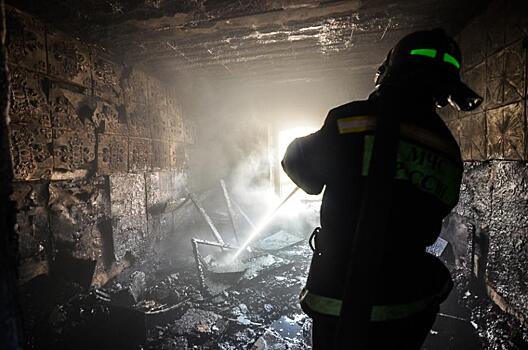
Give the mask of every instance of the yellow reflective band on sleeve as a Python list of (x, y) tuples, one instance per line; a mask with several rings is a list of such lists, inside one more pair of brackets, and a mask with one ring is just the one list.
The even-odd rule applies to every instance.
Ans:
[(350, 117), (337, 119), (337, 123), (338, 129), (340, 134), (356, 133), (374, 130), (376, 125), (376, 118), (373, 116), (356, 116), (354, 117)]
[[(413, 302), (401, 304), (381, 305), (373, 305), (371, 315), (371, 321), (376, 322), (395, 320), (405, 318), (422, 311), (426, 309), (434, 303), (438, 303), (446, 296), (450, 289), (448, 282), (443, 286), (442, 290), (435, 294)], [(318, 295), (312, 293), (305, 289), (301, 295), (301, 302), (311, 310), (324, 315), (333, 316), (340, 316), (342, 305), (342, 300)]]

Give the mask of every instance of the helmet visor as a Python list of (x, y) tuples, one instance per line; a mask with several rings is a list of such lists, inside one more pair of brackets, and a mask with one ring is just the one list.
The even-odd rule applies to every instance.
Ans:
[(448, 98), (449, 103), (458, 109), (462, 111), (471, 111), (479, 107), (483, 100), (483, 98), (461, 81), (458, 81), (453, 83), (450, 87), (450, 92)]

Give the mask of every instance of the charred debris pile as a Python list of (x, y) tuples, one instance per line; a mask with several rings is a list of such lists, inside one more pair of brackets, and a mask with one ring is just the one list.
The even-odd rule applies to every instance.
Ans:
[[(100, 288), (90, 287), (95, 265), (83, 260), (71, 259), (62, 262), (64, 270), (53, 275), (43, 275), (26, 284), (21, 293), (27, 327), (26, 342), (32, 348), (173, 349), (240, 349), (244, 348), (261, 349), (305, 349), (309, 347), (310, 321), (299, 308), (297, 298), (304, 283), (311, 251), (306, 242), (309, 231), (301, 230), (299, 224), (292, 225), (282, 217), (276, 217), (263, 227), (260, 233), (237, 258), (233, 259), (235, 251), (259, 224), (257, 216), (253, 221), (240, 204), (234, 202), (223, 184), (217, 189), (198, 195), (189, 192), (186, 202), (173, 209), (181, 216), (181, 224), (173, 234), (144, 252), (142, 257), (127, 254), (120, 263), (124, 270)], [(203, 203), (211, 204), (216, 200), (224, 203), (223, 209), (206, 211)], [(317, 208), (309, 203), (304, 207), (309, 217), (317, 217)]]
[[(311, 254), (308, 239), (310, 222), (295, 226), (283, 216), (275, 217), (237, 258), (233, 258), (237, 249), (259, 225), (257, 216), (252, 211), (247, 212), (231, 197), (224, 184), (217, 189), (199, 195), (190, 193), (186, 201), (175, 209), (181, 217), (182, 224), (175, 233), (145, 252), (141, 258), (128, 254), (122, 260), (123, 271), (100, 288), (89, 287), (95, 266), (85, 261), (72, 259), (60, 262), (65, 268), (58, 274), (36, 278), (22, 290), (30, 348), (129, 349), (310, 349), (311, 322), (298, 305), (298, 295), (304, 284)], [(523, 349), (527, 335), (515, 317), (505, 314), (486, 295), (485, 286), (475, 272), (475, 256), (482, 256), (483, 252), (478, 251), (479, 234), (463, 216), (452, 214), (446, 219), (440, 239), (427, 250), (442, 259), (452, 272), (456, 287), (442, 307), (423, 349)], [(304, 202), (305, 217), (317, 218), (317, 203)], [(469, 250), (456, 249), (463, 242)]]

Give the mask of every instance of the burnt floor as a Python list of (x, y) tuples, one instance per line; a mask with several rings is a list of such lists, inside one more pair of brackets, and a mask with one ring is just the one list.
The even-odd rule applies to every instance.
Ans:
[[(160, 256), (151, 253), (150, 258), (128, 270), (104, 289), (84, 290), (78, 286), (59, 302), (59, 298), (34, 292), (28, 296), (32, 299), (31, 317), (27, 317), (39, 331), (32, 334), (33, 340), (28, 348), (86, 348), (201, 349), (310, 349), (311, 320), (302, 313), (297, 301), (297, 296), (304, 282), (311, 255), (306, 239), (282, 249), (254, 255), (255, 263), (260, 267), (241, 277), (237, 275), (229, 281), (225, 275), (207, 275), (206, 284), (217, 291), (214, 296), (201, 292), (197, 270), (192, 257), (178, 258), (171, 254)], [(424, 345), (424, 349), (523, 349), (522, 334), (515, 331), (512, 321), (486, 299), (471, 292), (465, 275), (455, 273), (457, 287), (444, 304), (429, 337)], [(145, 322), (147, 330), (146, 335), (142, 334)], [(145, 345), (135, 346), (142, 341)]]

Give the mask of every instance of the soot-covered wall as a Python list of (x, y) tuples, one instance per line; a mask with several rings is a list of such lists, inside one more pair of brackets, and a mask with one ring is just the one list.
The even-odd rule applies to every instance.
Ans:
[(466, 167), (461, 199), (455, 211), (475, 226), (475, 230), (483, 234), (486, 247), (477, 247), (477, 250), (488, 251), (484, 277), (488, 293), (499, 306), (523, 320), (528, 316), (528, 187), (526, 97), (528, 18), (528, 7), (525, 1), (491, 1), (486, 12), (472, 20), (462, 31), (458, 37), (464, 57), (462, 72), (463, 79), (485, 98), (481, 107), (470, 114), (457, 112), (452, 109), (444, 112), (444, 118), (454, 134), (459, 140)]
[(180, 199), (186, 172), (186, 148), (194, 139), (183, 117), (183, 108), (173, 89), (134, 67), (125, 66), (103, 49), (80, 41), (29, 15), (8, 6), (7, 11), (7, 44), (9, 73), (11, 86), (10, 103), (10, 139), (15, 183), (13, 196), (18, 210), (16, 228), (19, 240), (20, 278), (22, 283), (35, 276), (64, 268), (64, 262), (71, 258), (97, 261), (92, 284), (102, 284), (113, 274), (127, 252), (137, 255), (152, 241), (169, 232), (174, 224), (170, 204)]

